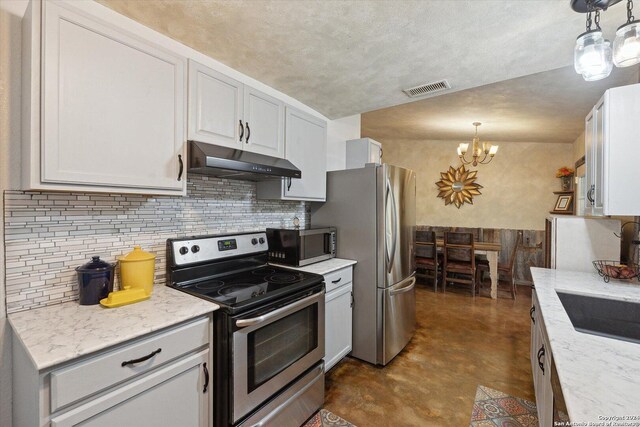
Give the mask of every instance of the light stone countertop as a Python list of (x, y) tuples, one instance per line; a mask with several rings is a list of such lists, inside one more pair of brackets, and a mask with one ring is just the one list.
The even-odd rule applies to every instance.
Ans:
[(205, 300), (162, 285), (155, 285), (150, 299), (140, 302), (115, 308), (104, 308), (99, 305), (82, 306), (77, 301), (9, 314), (9, 321), (15, 334), (22, 343), (36, 368), (40, 370), (111, 347), (144, 335), (215, 311), (219, 306)]
[[(640, 285), (635, 279), (629, 282), (612, 279), (608, 284), (595, 272), (591, 273), (531, 268), (535, 289), (539, 302), (539, 309), (542, 316), (569, 415), (572, 423), (600, 422), (599, 416), (608, 417), (640, 416), (640, 344), (588, 334), (576, 331), (558, 297), (556, 291), (640, 303)], [(636, 418), (635, 423), (630, 425), (640, 425), (640, 419)]]
[(332, 258), (327, 260), (305, 266), (301, 267), (296, 267), (273, 263), (269, 264), (285, 268), (323, 275), (330, 273), (355, 264), (357, 263), (357, 261), (345, 259), (337, 258)]

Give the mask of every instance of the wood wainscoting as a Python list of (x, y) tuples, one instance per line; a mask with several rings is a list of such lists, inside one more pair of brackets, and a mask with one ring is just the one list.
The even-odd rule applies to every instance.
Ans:
[(533, 283), (530, 271), (530, 267), (544, 267), (545, 241), (545, 230), (526, 230), (482, 228), (451, 227), (419, 225), (416, 230), (435, 231), (437, 236), (441, 237), (445, 231), (472, 232), (478, 241), (495, 242), (501, 244), (502, 249), (499, 256), (499, 263), (508, 263), (510, 255), (517, 240), (518, 233), (522, 233), (522, 242), (517, 251), (515, 266), (515, 283), (521, 285), (532, 285)]

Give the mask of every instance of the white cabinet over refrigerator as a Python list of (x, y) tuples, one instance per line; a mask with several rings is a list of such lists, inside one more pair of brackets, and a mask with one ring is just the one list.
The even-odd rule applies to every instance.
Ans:
[(360, 168), (369, 163), (381, 164), (383, 151), (381, 143), (378, 142), (370, 138), (359, 138), (361, 139), (350, 140), (346, 142), (346, 169)]

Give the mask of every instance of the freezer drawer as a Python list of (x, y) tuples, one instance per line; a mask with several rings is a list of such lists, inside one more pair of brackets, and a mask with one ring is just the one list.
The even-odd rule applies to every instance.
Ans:
[(378, 364), (385, 365), (391, 361), (407, 344), (412, 337), (415, 331), (416, 316), (415, 311), (415, 285), (416, 279), (414, 275), (386, 289), (378, 289), (378, 298), (381, 303), (382, 317), (382, 339), (378, 345)]

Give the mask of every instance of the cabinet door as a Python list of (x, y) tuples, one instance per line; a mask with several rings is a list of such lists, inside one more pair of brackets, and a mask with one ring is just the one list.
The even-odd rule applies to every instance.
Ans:
[(593, 121), (594, 121), (593, 136), (593, 166), (594, 172), (593, 179), (594, 191), (592, 196), (594, 200), (593, 211), (594, 215), (603, 215), (604, 185), (604, 136), (605, 104), (603, 97), (594, 108)]
[(585, 195), (585, 202), (584, 206), (585, 210), (585, 215), (592, 215), (593, 213), (595, 203), (594, 194), (595, 190), (594, 145), (594, 109), (587, 116), (585, 120), (585, 154), (586, 182), (584, 187)]
[(325, 370), (327, 371), (351, 351), (352, 347), (352, 284), (349, 283), (326, 294), (325, 301)]
[[(211, 372), (207, 381), (205, 364), (208, 370), (208, 349), (197, 354), (186, 357), (134, 382), (120, 387), (109, 393), (92, 399), (87, 403), (51, 419), (51, 427), (69, 427), (78, 425), (94, 427), (105, 427), (134, 425), (139, 427), (172, 426), (206, 426), (210, 424), (209, 402), (212, 398), (210, 390)], [(207, 389), (204, 393), (204, 386), (208, 381)]]
[(532, 300), (532, 306), (530, 311), (531, 323), (530, 351), (530, 359), (532, 375), (533, 376), (534, 388), (536, 388), (537, 380), (537, 355), (539, 339), (538, 329), (536, 324), (537, 320), (538, 303), (535, 295), (535, 291), (533, 291)]
[(144, 41), (106, 23), (75, 11), (72, 6), (43, 1), (42, 92), (41, 183), (58, 184), (124, 187), (183, 191), (185, 179), (179, 180), (180, 162), (185, 156), (184, 114), (186, 106), (185, 60), (174, 53)]
[(302, 178), (285, 180), (283, 191), (283, 198), (290, 199), (317, 200), (326, 201), (326, 122), (287, 106), (285, 122), (285, 148), (286, 158), (302, 171)]
[(243, 149), (243, 143), (245, 135), (245, 128), (242, 120), (244, 84), (194, 61), (189, 60), (189, 100), (188, 123), (188, 139), (239, 149)]
[(284, 157), (284, 137), (283, 133), (284, 125), (284, 103), (274, 98), (248, 86), (244, 86), (244, 105), (245, 139), (244, 150), (248, 151), (272, 156), (282, 158)]
[(553, 426), (553, 390), (550, 377), (551, 375), (551, 360), (552, 356), (550, 351), (550, 347), (545, 339), (545, 353), (543, 360), (544, 371), (543, 378), (544, 378), (543, 383), (542, 402), (537, 404), (542, 408), (541, 418), (539, 418), (541, 426)]
[(375, 142), (371, 140), (369, 140), (369, 159), (368, 163), (372, 163), (381, 164), (382, 162), (382, 148), (380, 144)]

